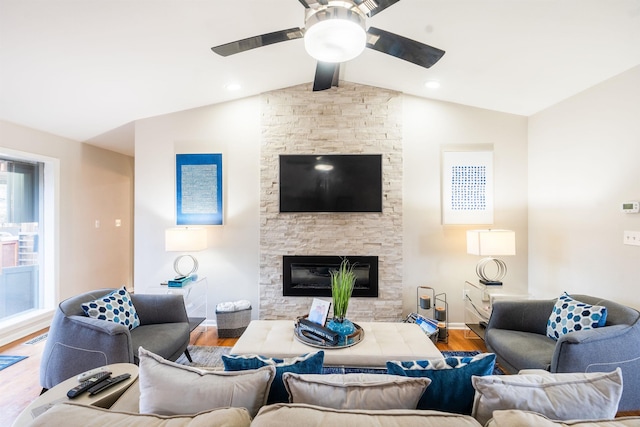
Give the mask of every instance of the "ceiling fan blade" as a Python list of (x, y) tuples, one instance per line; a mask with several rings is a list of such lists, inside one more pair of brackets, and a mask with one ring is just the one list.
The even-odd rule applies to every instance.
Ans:
[[(396, 3), (401, 0), (356, 0), (356, 4), (361, 5), (359, 4), (364, 3), (367, 8), (372, 10), (366, 14), (371, 17)], [(374, 5), (377, 4), (377, 6)]]
[(340, 65), (339, 63), (330, 63), (318, 61), (317, 64), (316, 71), (313, 88), (313, 91), (320, 91), (328, 89), (334, 86), (338, 86), (339, 69)]
[(425, 68), (429, 68), (437, 62), (445, 53), (443, 50), (406, 38), (402, 36), (373, 27), (369, 27), (367, 34), (367, 47), (396, 57), (418, 65)]
[(303, 28), (291, 28), (289, 29), (268, 33), (232, 42), (210, 48), (214, 52), (224, 57), (235, 54), (256, 48), (303, 37)]

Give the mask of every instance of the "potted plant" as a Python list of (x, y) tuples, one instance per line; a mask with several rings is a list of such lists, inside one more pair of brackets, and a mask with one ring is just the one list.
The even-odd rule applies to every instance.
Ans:
[(339, 344), (346, 345), (346, 337), (355, 332), (355, 325), (345, 317), (356, 280), (356, 276), (354, 270), (355, 265), (350, 265), (348, 259), (344, 258), (341, 263), (338, 269), (331, 271), (331, 285), (333, 305), (333, 318), (328, 322), (327, 327), (340, 335)]

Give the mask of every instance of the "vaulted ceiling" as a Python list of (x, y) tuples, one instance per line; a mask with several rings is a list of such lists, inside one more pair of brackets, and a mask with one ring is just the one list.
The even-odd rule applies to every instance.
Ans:
[[(297, 0), (75, 0), (0, 0), (0, 119), (133, 155), (131, 124), (135, 120), (216, 103), (313, 81), (316, 62), (306, 54), (303, 39), (288, 41), (223, 58), (211, 52), (210, 47), (246, 37), (304, 25), (304, 6)], [(525, 116), (531, 115), (585, 89), (640, 64), (640, 0), (402, 0), (367, 20), (367, 24), (446, 50), (444, 57), (429, 70), (370, 49), (341, 67), (341, 80), (396, 90), (409, 94)], [(434, 80), (441, 84), (437, 90), (427, 88), (424, 83)], [(228, 91), (228, 84), (241, 84), (241, 90)]]

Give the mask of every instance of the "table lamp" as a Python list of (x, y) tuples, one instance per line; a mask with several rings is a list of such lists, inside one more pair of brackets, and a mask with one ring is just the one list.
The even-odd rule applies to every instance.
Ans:
[[(476, 272), (480, 279), (480, 283), (487, 285), (502, 286), (502, 280), (506, 274), (507, 270), (506, 264), (502, 260), (495, 258), (495, 256), (506, 255), (515, 255), (515, 232), (508, 230), (469, 230), (467, 233), (467, 253), (475, 255), (486, 256), (476, 265)], [(497, 271), (495, 275), (489, 276), (486, 271), (486, 265), (492, 262), (497, 266)]]
[[(175, 252), (194, 252), (203, 250), (207, 248), (207, 230), (204, 228), (197, 228), (185, 227), (183, 228), (170, 228), (165, 231), (165, 250)], [(174, 269), (178, 277), (185, 276), (195, 276), (199, 265), (197, 259), (192, 255), (188, 254), (178, 255), (174, 262)], [(180, 263), (184, 258), (190, 258), (192, 262), (192, 267), (190, 271), (186, 272), (181, 268)]]

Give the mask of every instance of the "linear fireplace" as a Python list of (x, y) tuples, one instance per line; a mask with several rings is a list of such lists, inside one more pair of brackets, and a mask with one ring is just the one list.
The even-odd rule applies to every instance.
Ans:
[(338, 269), (343, 258), (347, 258), (354, 269), (356, 276), (356, 282), (352, 297), (378, 297), (378, 256), (349, 256), (345, 257), (335, 256), (283, 256), (283, 296), (308, 296), (331, 297), (330, 271)]

